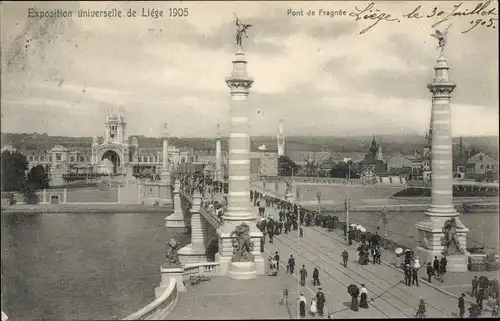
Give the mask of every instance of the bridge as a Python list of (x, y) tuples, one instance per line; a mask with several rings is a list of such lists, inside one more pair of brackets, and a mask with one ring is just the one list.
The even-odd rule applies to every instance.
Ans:
[[(162, 283), (173, 277), (178, 279), (179, 300), (166, 319), (198, 319), (208, 315), (218, 315), (218, 318), (242, 318), (257, 317), (295, 318), (298, 272), (291, 275), (282, 270), (277, 277), (261, 275), (258, 279), (251, 282), (236, 281), (227, 278), (228, 274), (224, 259), (229, 250), (224, 245), (221, 233), (228, 222), (205, 204), (208, 199), (222, 199), (227, 193), (210, 194), (176, 180), (174, 192), (174, 209), (184, 213), (185, 227), (191, 225), (191, 243), (178, 251), (182, 266), (177, 272), (166, 266), (162, 266)], [(276, 236), (273, 243), (265, 243), (264, 252), (260, 253), (260, 243), (253, 244), (258, 256), (264, 255), (269, 256), (278, 251), (281, 256), (281, 266), (284, 267), (290, 254), (295, 256), (297, 267), (305, 265), (310, 275), (313, 267), (319, 268), (323, 291), (327, 297), (327, 312), (337, 318), (366, 317), (395, 318), (393, 317), (410, 318), (414, 317), (420, 296), (425, 297), (427, 304), (427, 316), (439, 318), (448, 318), (456, 315), (456, 296), (432, 284), (423, 281), (426, 272), (422, 270), (420, 274), (420, 286), (406, 287), (403, 282), (403, 273), (393, 266), (396, 260), (391, 251), (383, 252), (384, 264), (363, 266), (357, 263), (357, 255), (356, 248), (347, 246), (341, 234), (327, 232), (316, 226), (304, 227), (304, 237), (300, 239), (300, 251), (297, 252), (297, 231), (292, 231), (285, 235)], [(356, 312), (351, 311), (346, 303), (350, 301), (346, 288), (350, 284), (366, 284), (372, 299), (369, 310)], [(260, 184), (255, 181), (249, 192), (259, 200), (265, 194), (276, 197), (268, 191), (263, 191)], [(247, 223), (253, 227), (260, 218), (256, 207), (250, 204), (250, 194), (247, 200), (253, 216)], [(307, 283), (299, 290), (306, 293), (308, 300), (316, 294), (317, 288)], [(282, 296), (281, 291), (285, 288), (289, 289), (289, 306), (282, 306), (278, 303)], [(347, 268), (341, 266), (341, 253), (344, 248), (348, 249), (350, 262)], [(259, 304), (259, 309), (252, 308), (252, 315), (242, 315), (242, 307), (227, 308), (239, 304), (254, 307)], [(273, 204), (266, 209), (266, 215), (272, 215), (277, 221), (277, 212)], [(216, 253), (208, 251), (209, 245), (213, 245), (218, 237)], [(203, 276), (211, 281), (199, 283), (191, 282)], [(212, 182), (209, 189), (228, 183)], [(246, 293), (246, 302), (239, 302), (242, 292)], [(167, 227), (171, 221), (173, 214), (167, 217)]]

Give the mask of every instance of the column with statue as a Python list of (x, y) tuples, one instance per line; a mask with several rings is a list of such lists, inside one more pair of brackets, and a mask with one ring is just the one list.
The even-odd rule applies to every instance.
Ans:
[(242, 47), (243, 37), (247, 37), (246, 30), (252, 25), (244, 24), (236, 17), (236, 52), (233, 61), (233, 69), (231, 73), (226, 79), (226, 83), (230, 89), (231, 98), (230, 105), (229, 164), (228, 208), (223, 217), (224, 224), (218, 229), (219, 241), (219, 250), (215, 258), (220, 264), (221, 275), (226, 275), (230, 278), (242, 280), (255, 278), (259, 275), (264, 275), (264, 261), (259, 250), (262, 233), (254, 224), (256, 216), (249, 201), (250, 187), (250, 153), (249, 120), (247, 100), (251, 87), (254, 81), (247, 73), (247, 59)]
[(452, 202), (453, 198), (452, 191), (453, 186), (452, 171), (452, 141), (450, 103), (451, 95), (456, 85), (448, 79), (449, 66), (443, 52), (445, 47), (447, 30), (443, 33), (436, 30), (433, 36), (439, 40), (440, 55), (434, 68), (435, 73), (433, 81), (427, 86), (432, 94), (431, 127), (432, 136), (431, 161), (431, 180), (432, 184), (431, 191), (431, 204), (425, 213), (427, 217), (424, 221), (416, 223), (418, 248), (414, 251), (419, 257), (421, 261), (431, 262), (434, 256), (446, 256), (448, 263), (447, 270), (451, 272), (467, 272), (468, 256), (466, 249), (466, 237), (468, 230), (460, 220), (459, 215)]
[(162, 154), (162, 163), (161, 176), (160, 191), (159, 196), (161, 205), (165, 206), (173, 204), (172, 195), (172, 190), (171, 175), (169, 165), (170, 167), (168, 148), (168, 138), (169, 134), (168, 129), (168, 125), (166, 122), (164, 125), (163, 149)]

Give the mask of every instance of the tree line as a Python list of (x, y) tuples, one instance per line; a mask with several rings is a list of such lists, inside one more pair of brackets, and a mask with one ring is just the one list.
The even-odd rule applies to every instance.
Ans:
[(28, 161), (26, 156), (18, 151), (13, 151), (13, 152), (6, 150), (1, 154), (1, 190), (4, 192), (18, 192), (24, 195), (25, 201), (27, 203), (34, 203), (39, 202), (35, 191), (42, 189), (48, 188), (50, 180), (46, 171), (42, 165), (38, 165), (32, 168), (28, 172)]
[[(321, 165), (325, 163), (323, 162), (310, 161), (306, 160), (306, 166), (301, 166), (295, 163), (290, 157), (286, 156), (280, 156), (278, 159), (278, 176), (292, 176), (292, 172), (296, 176), (304, 175), (309, 176), (316, 176), (320, 172), (324, 173), (326, 171), (321, 169)], [(357, 165), (350, 161), (349, 163), (343, 162), (335, 163), (331, 165), (332, 167), (328, 171), (328, 177), (337, 178), (345, 178), (349, 176), (354, 179), (359, 178)]]

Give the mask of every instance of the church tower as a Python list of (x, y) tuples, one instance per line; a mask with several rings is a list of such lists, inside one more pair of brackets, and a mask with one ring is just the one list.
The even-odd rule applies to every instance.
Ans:
[(279, 132), (277, 136), (277, 142), (278, 156), (285, 156), (285, 138), (283, 128), (283, 120), (280, 120), (279, 123)]
[(121, 106), (118, 111), (114, 110), (109, 110), (106, 118), (105, 127), (105, 143), (117, 143), (121, 144), (126, 143), (127, 139), (126, 132), (126, 124), (124, 120), (124, 112)]
[(382, 145), (383, 144), (379, 143), (377, 153), (377, 160), (382, 161), (383, 161), (383, 158)]
[(375, 135), (373, 135), (372, 143), (371, 144), (370, 151), (374, 157), (377, 154), (378, 150), (377, 144), (375, 139)]

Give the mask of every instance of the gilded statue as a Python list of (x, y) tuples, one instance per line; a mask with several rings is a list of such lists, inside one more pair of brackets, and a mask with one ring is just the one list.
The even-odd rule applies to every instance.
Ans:
[(250, 228), (245, 222), (237, 226), (230, 236), (232, 241), (233, 250), (234, 248), (232, 262), (254, 262), (254, 257), (252, 253), (254, 248), (251, 240), (250, 233)]
[(460, 245), (458, 238), (457, 229), (457, 221), (453, 218), (445, 221), (444, 225), (442, 229), (444, 235), (441, 239), (441, 243), (444, 247), (443, 252), (444, 255), (449, 255), (464, 254), (464, 252)]

